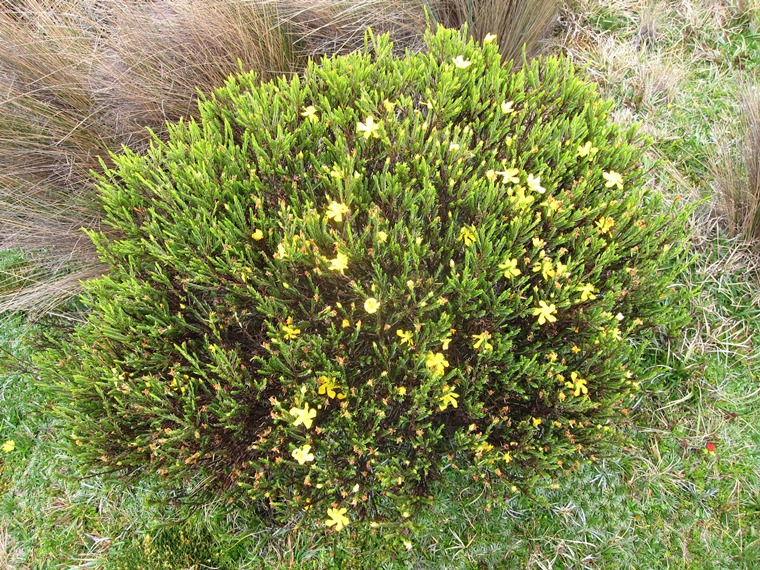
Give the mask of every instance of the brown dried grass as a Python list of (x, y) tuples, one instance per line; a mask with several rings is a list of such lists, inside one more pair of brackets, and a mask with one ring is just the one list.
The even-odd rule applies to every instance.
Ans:
[(502, 55), (507, 60), (514, 60), (519, 67), (524, 47), (528, 58), (537, 55), (544, 46), (542, 42), (548, 36), (558, 17), (561, 2), (548, 0), (434, 0), (427, 3), (434, 21), (453, 28), (461, 28), (465, 26), (476, 40), (481, 40), (488, 34), (496, 34)]
[(715, 152), (715, 158), (712, 162), (712, 172), (725, 226), (730, 236), (737, 238), (748, 244), (755, 253), (760, 253), (760, 91), (756, 85), (746, 85), (741, 88), (740, 98), (741, 102), (740, 125), (738, 136), (735, 140), (739, 148), (734, 148), (731, 137), (725, 136), (718, 139)]
[(104, 156), (119, 143), (113, 128), (101, 120), (99, 107), (91, 95), (88, 62), (91, 51), (91, 38), (69, 22), (66, 12), (53, 17), (52, 8), (64, 9), (63, 3), (45, 5), (31, 0), (25, 5), (34, 11), (34, 16), (0, 13), (0, 191), (0, 243), (3, 249), (22, 249), (28, 253), (26, 264), (16, 268), (12, 294), (5, 296), (0, 308), (10, 310), (37, 307), (42, 311), (70, 296), (72, 275), (84, 279), (98, 273), (100, 262), (81, 231), (81, 227), (95, 227), (99, 216), (96, 203), (93, 199), (89, 171), (99, 166), (98, 157)]

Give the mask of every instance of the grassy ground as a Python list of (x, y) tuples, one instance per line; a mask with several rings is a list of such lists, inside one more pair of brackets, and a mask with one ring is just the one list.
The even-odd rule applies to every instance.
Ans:
[[(626, 420), (630, 440), (619, 456), (599, 460), (550, 484), (536, 496), (526, 497), (500, 485), (462, 480), (447, 472), (432, 508), (406, 522), (399, 534), (381, 526), (326, 536), (291, 526), (272, 528), (251, 513), (229, 513), (220, 505), (209, 505), (189, 515), (176, 508), (157, 506), (147, 486), (118, 491), (99, 479), (67, 479), (69, 461), (58, 452), (57, 440), (62, 437), (45, 418), (46, 402), (24, 370), (0, 374), (0, 443), (13, 439), (15, 450), (0, 454), (0, 568), (225, 568), (637, 568), (752, 569), (760, 558), (760, 286), (757, 259), (743, 246), (724, 237), (722, 216), (709, 179), (711, 150), (735, 120), (739, 84), (756, 81), (760, 62), (760, 15), (750, 3), (697, 0), (667, 2), (576, 0), (564, 12), (554, 48), (569, 53), (617, 104), (617, 121), (640, 122), (654, 140), (654, 154), (665, 161), (652, 180), (671, 198), (681, 194), (685, 201), (705, 199), (694, 218), (694, 266), (677, 285), (694, 289), (692, 326), (648, 356), (658, 375)], [(30, 350), (20, 337), (29, 326), (17, 317), (6, 320), (0, 330), (0, 370), (10, 371)]]

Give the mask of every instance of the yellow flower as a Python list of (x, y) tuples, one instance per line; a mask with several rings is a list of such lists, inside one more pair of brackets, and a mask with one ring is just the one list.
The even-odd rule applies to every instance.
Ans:
[(618, 189), (623, 189), (623, 181), (622, 176), (618, 173), (614, 171), (608, 172), (603, 172), (603, 176), (606, 181), (605, 186), (607, 188), (611, 188), (616, 185)]
[(251, 237), (255, 240), (258, 241), (264, 238), (264, 234), (262, 230), (260, 229), (256, 229), (253, 233)]
[(578, 372), (571, 372), (571, 381), (565, 384), (568, 389), (574, 390), (573, 395), (577, 397), (581, 395), (581, 394), (586, 395), (588, 394), (587, 381), (579, 376)]
[(488, 33), (483, 39), (483, 44), (489, 44), (494, 42), (497, 38), (496, 34)]
[(545, 193), (546, 189), (540, 184), (540, 177), (535, 177), (531, 174), (528, 174), (527, 181), (527, 187), (541, 194)]
[(388, 234), (384, 231), (378, 231), (377, 234), (378, 243), (384, 243), (388, 238)]
[(497, 172), (492, 169), (490, 169), (486, 171), (485, 176), (490, 182), (495, 182), (497, 178)]
[(344, 318), (341, 324), (342, 328), (347, 328), (351, 325), (350, 324), (349, 320)]
[(428, 352), (426, 355), (426, 364), (427, 366), (435, 376), (443, 376), (445, 372), (445, 367), (449, 366), (449, 362), (445, 358), (445, 357), (442, 353), (438, 353)]
[(495, 174), (501, 175), (503, 178), (502, 182), (506, 184), (507, 182), (515, 184), (519, 183), (519, 177), (518, 177), (520, 170), (516, 168), (509, 168), (504, 171), (496, 171)]
[(525, 186), (519, 185), (514, 188), (507, 191), (509, 197), (510, 203), (514, 204), (516, 209), (523, 210), (528, 208), (535, 200), (534, 196), (525, 194)]
[(577, 353), (581, 352), (581, 349), (576, 345), (574, 345), (571, 349), (573, 353), (577, 354)]
[(562, 205), (562, 201), (558, 200), (552, 196), (548, 196), (546, 200), (542, 205), (548, 208), (554, 212), (558, 212)]
[(413, 334), (409, 331), (405, 331), (401, 329), (397, 329), (396, 333), (400, 338), (400, 344), (406, 344), (411, 347), (414, 346), (413, 338)]
[(407, 389), (405, 388), (407, 387), (401, 386), (397, 388), (397, 393), (401, 396), (405, 396), (407, 393)]
[(14, 451), (15, 449), (15, 441), (13, 440), (8, 440), (4, 442), (0, 448), (4, 453), (10, 453)]
[(335, 259), (330, 260), (329, 270), (338, 271), (343, 275), (344, 271), (348, 266), (347, 262), (348, 260), (347, 256), (339, 252), (338, 252)]
[(317, 413), (315, 409), (309, 409), (309, 405), (307, 401), (302, 409), (294, 407), (290, 409), (289, 413), (296, 418), (293, 423), (294, 427), (303, 424), (306, 429), (310, 428)]
[(598, 148), (594, 147), (593, 146), (591, 141), (587, 141), (584, 145), (579, 147), (577, 153), (577, 157), (590, 157), (598, 152)]
[(488, 351), (493, 350), (493, 345), (487, 341), (492, 338), (492, 336), (489, 331), (484, 331), (483, 333), (471, 335), (474, 341), (475, 339), (474, 348), (477, 349), (483, 346), (484, 351)]
[(282, 330), (284, 334), (284, 340), (290, 340), (295, 339), (301, 332), (301, 330), (292, 326), (293, 322), (292, 317), (288, 317), (285, 325), (282, 325)]
[(347, 176), (343, 168), (334, 163), (332, 168), (329, 172), (330, 176), (338, 180), (342, 180)]
[(471, 65), (471, 63), (469, 60), (465, 60), (462, 55), (457, 55), (453, 60), (455, 66), (460, 69), (465, 69)]
[(469, 227), (469, 228), (465, 226), (460, 229), (459, 239), (464, 242), (465, 246), (469, 246), (476, 241), (475, 227), (473, 226)]
[(544, 279), (548, 281), (548, 279), (556, 276), (556, 272), (553, 267), (551, 259), (548, 257), (543, 257), (540, 263), (537, 263), (533, 265), (532, 269), (534, 273), (541, 272)]
[[(452, 339), (451, 335), (449, 335), (441, 339), (442, 348), (445, 352), (447, 349), (448, 351), (449, 345)], [(451, 329), (451, 330), (452, 335), (455, 331), (455, 329)]]
[(391, 113), (394, 109), (396, 105), (396, 103), (392, 102), (387, 99), (386, 98), (383, 102), (384, 110), (385, 108), (386, 113)]
[(380, 302), (376, 299), (371, 297), (366, 299), (364, 303), (364, 308), (367, 313), (372, 314), (377, 312), (380, 306)]
[(586, 284), (578, 287), (577, 291), (581, 293), (580, 303), (589, 300), (597, 299), (595, 294), (596, 288), (590, 283), (586, 283)]
[(378, 134), (380, 123), (376, 123), (373, 116), (369, 115), (364, 123), (358, 122), (357, 125), (357, 130), (362, 134), (365, 139), (369, 139), (370, 137), (379, 138), (379, 134)]
[(534, 247), (538, 248), (542, 248), (547, 244), (544, 240), (537, 237), (533, 237), (532, 239), (532, 243)]
[(603, 217), (598, 220), (594, 223), (597, 227), (597, 231), (601, 234), (610, 233), (611, 229), (614, 227), (615, 223), (614, 219), (611, 217)]
[(538, 317), (538, 324), (542, 325), (546, 322), (556, 322), (557, 318), (553, 315), (556, 313), (556, 308), (554, 304), (549, 305), (544, 301), (539, 301), (539, 307), (533, 309), (533, 315)]
[(540, 418), (531, 418), (532, 424), (534, 427), (538, 427), (542, 423), (542, 419)]
[(503, 274), (505, 278), (509, 278), (518, 276), (521, 274), (521, 270), (517, 266), (518, 260), (514, 258), (507, 260), (503, 263), (498, 266), (500, 270), (504, 270)]
[(318, 394), (322, 395), (326, 394), (330, 399), (336, 398), (340, 400), (346, 398), (345, 394), (337, 392), (335, 390), (341, 388), (334, 378), (329, 378), (325, 376), (320, 376), (318, 380), (319, 384)]
[(303, 107), (303, 112), (302, 110), (301, 116), (306, 118), (312, 122), (318, 122), (319, 119), (317, 113), (317, 109), (312, 105), (306, 106), (308, 107)]
[(349, 208), (345, 204), (339, 203), (335, 201), (331, 201), (331, 202), (328, 206), (326, 213), (326, 218), (334, 220), (337, 222), (343, 222), (343, 214), (349, 213)]
[(511, 115), (516, 113), (515, 109), (514, 108), (514, 103), (513, 101), (510, 101), (506, 102), (502, 102), (501, 105), (501, 110), (503, 114), (507, 115)]
[(341, 531), (345, 526), (349, 525), (350, 521), (348, 517), (344, 516), (348, 509), (344, 508), (336, 509), (331, 508), (327, 510), (328, 520), (324, 521), (326, 526), (335, 526), (335, 531)]
[(305, 464), (306, 462), (310, 462), (314, 460), (314, 455), (311, 453), (309, 453), (311, 446), (307, 444), (300, 448), (296, 448), (292, 453), (293, 458), (301, 465)]
[(440, 402), (439, 406), (439, 410), (443, 411), (450, 405), (455, 408), (459, 407), (456, 399), (460, 396), (454, 390), (447, 385), (444, 385), (443, 390), (443, 394), (439, 398)]

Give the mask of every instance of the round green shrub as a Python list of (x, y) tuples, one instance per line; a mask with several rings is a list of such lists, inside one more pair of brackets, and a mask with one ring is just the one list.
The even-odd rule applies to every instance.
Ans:
[(298, 511), (336, 529), (349, 520), (403, 513), (446, 468), (460, 469), (476, 479), (499, 477), (525, 489), (538, 477), (568, 469), (614, 440), (615, 422), (633, 402), (643, 371), (639, 356), (651, 329), (678, 324), (683, 316), (673, 283), (685, 221), (644, 186), (642, 137), (609, 121), (609, 107), (563, 58), (544, 58), (515, 72), (503, 64), (490, 37), (480, 46), (444, 28), (427, 36), (427, 51), (394, 58), (388, 39), (368, 37), (365, 51), (312, 64), (303, 77), (257, 84), (253, 74), (239, 73), (200, 105), (201, 121), (172, 125), (167, 143), (156, 140), (144, 155), (124, 150), (100, 181), (108, 232), (90, 234), (111, 272), (85, 286), (89, 317), (67, 341), (41, 358), (43, 380), (53, 387), (74, 455), (90, 467), (123, 474), (159, 474), (168, 485), (234, 501), (250, 501), (287, 517)]

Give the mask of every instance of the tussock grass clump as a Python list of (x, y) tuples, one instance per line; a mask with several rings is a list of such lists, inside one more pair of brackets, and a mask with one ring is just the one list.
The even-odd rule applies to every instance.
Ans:
[(274, 8), (265, 2), (112, 2), (92, 3), (79, 1), (49, 2), (29, 0), (19, 3), (3, 2), (0, 14), (0, 161), (0, 249), (25, 251), (27, 257), (13, 268), (0, 304), (1, 310), (23, 310), (41, 314), (80, 291), (80, 282), (102, 274), (104, 270), (91, 243), (81, 230), (98, 228), (103, 213), (96, 196), (92, 171), (124, 144), (143, 149), (149, 139), (148, 127), (158, 134), (166, 133), (165, 123), (195, 113), (198, 88), (208, 92), (241, 66), (258, 71), (264, 79), (303, 68), (303, 62), (296, 63), (291, 43), (278, 26)]
[(461, 469), (477, 479), (501, 477), (526, 490), (542, 475), (570, 469), (615, 440), (615, 421), (632, 401), (644, 372), (638, 362), (650, 330), (679, 325), (684, 315), (672, 284), (683, 239), (684, 216), (664, 209), (658, 198), (645, 188), (641, 164), (644, 142), (635, 130), (621, 130), (608, 120), (610, 108), (564, 59), (547, 58), (516, 71), (504, 66), (492, 36), (481, 46), (443, 28), (427, 37), (427, 50), (398, 59), (386, 37), (371, 41), (361, 52), (309, 65), (303, 77), (260, 83), (252, 72), (235, 76), (200, 105), (199, 120), (171, 125), (166, 143), (155, 138), (146, 154), (125, 151), (99, 181), (108, 232), (89, 232), (110, 272), (85, 286), (89, 318), (65, 343), (41, 356), (42, 384), (50, 388), (72, 452), (86, 467), (136, 475), (157, 474), (172, 487), (262, 505), (285, 517), (300, 512), (340, 529), (350, 519), (401, 514), (423, 497), (444, 468)]
[(714, 181), (727, 230), (731, 236), (750, 244), (755, 251), (760, 252), (760, 93), (756, 86), (745, 86), (741, 91), (740, 124), (737, 143), (738, 148), (733, 147), (731, 137), (721, 138), (717, 141), (714, 160), (711, 165)]
[(5, 279), (11, 291), (24, 290), (23, 299), (16, 296), (5, 297), (1, 308), (10, 309), (36, 307), (43, 311), (78, 288), (78, 280), (102, 274), (103, 267), (91, 245), (83, 238), (81, 228), (95, 228), (102, 212), (91, 191), (89, 170), (100, 167), (98, 157), (105, 156), (118, 145), (118, 137), (110, 125), (102, 121), (89, 87), (89, 71), (85, 65), (91, 50), (90, 37), (65, 22), (65, 16), (54, 17), (45, 12), (36, 2), (31, 2), (38, 10), (33, 21), (10, 12), (0, 12), (0, 188), (0, 248), (5, 249), (20, 249), (30, 254), (13, 268), (13, 278)]
[(557, 19), (561, 3), (557, 1), (525, 0), (432, 0), (426, 3), (435, 21), (445, 26), (457, 29), (467, 28), (474, 38), (481, 41), (490, 33), (499, 36), (500, 51), (506, 61), (514, 61), (514, 66), (519, 66), (522, 60), (521, 55), (524, 47), (528, 56), (536, 56), (541, 50), (543, 41), (551, 31)]

